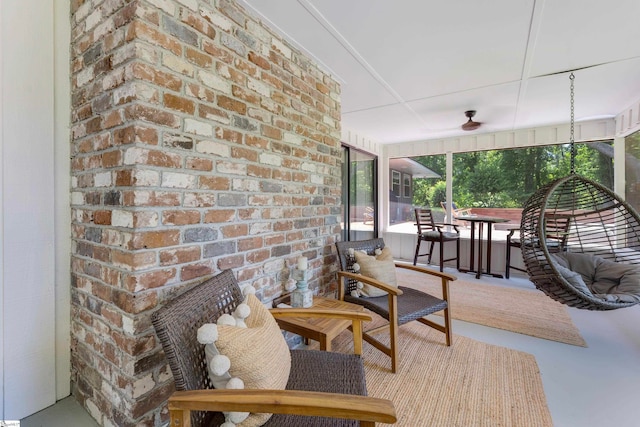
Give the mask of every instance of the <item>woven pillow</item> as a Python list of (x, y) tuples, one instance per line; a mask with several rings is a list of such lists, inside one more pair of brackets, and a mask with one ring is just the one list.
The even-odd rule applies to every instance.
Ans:
[[(280, 329), (272, 315), (253, 293), (249, 293), (245, 301), (250, 310), (250, 315), (243, 320), (247, 327), (228, 325), (229, 315), (225, 315), (225, 321), (218, 320), (218, 325), (207, 324), (199, 329), (199, 342), (207, 342), (205, 349), (209, 375), (216, 388), (275, 389), (285, 389), (289, 376), (291, 365), (291, 359), (289, 349)], [(272, 414), (252, 413), (245, 419), (246, 413), (226, 413), (227, 422), (232, 422), (239, 427), (256, 427), (265, 424)], [(205, 327), (215, 326), (217, 333), (211, 334), (205, 331)], [(200, 338), (208, 333), (215, 336), (211, 339)], [(227, 356), (221, 358), (217, 355)]]
[[(395, 265), (391, 251), (387, 246), (381, 250), (380, 254), (372, 256), (360, 251), (355, 251), (354, 254), (356, 261), (360, 268), (359, 273), (363, 275), (377, 280), (391, 286), (397, 287), (396, 272)], [(365, 297), (377, 297), (387, 295), (385, 291), (363, 283), (363, 287), (359, 292)]]

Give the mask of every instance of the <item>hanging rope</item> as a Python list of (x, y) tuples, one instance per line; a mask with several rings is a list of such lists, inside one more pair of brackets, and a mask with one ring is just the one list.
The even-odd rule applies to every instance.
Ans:
[(574, 81), (575, 77), (572, 71), (569, 77), (570, 79), (570, 157), (570, 173), (573, 174), (575, 173), (575, 163), (576, 153), (574, 133)]

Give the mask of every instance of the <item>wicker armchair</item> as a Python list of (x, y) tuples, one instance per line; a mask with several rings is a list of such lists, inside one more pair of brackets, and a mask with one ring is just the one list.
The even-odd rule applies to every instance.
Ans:
[[(341, 269), (338, 273), (339, 281), (338, 297), (351, 303), (362, 305), (385, 319), (389, 322), (381, 327), (363, 333), (363, 339), (391, 358), (391, 371), (396, 372), (398, 364), (398, 334), (399, 326), (415, 320), (444, 333), (447, 347), (451, 345), (451, 321), (448, 303), (449, 282), (456, 280), (456, 276), (424, 268), (396, 262), (396, 268), (404, 268), (440, 278), (442, 286), (442, 299), (415, 289), (402, 286), (397, 288), (359, 274), (354, 273), (353, 266), (355, 259), (349, 255), (349, 248), (359, 251), (365, 251), (372, 256), (377, 248), (381, 249), (385, 246), (382, 238), (368, 240), (360, 241), (337, 242), (336, 246)], [(357, 287), (357, 282), (362, 282), (387, 292), (386, 296), (364, 298), (351, 296), (351, 292)], [(373, 335), (387, 329), (389, 330), (390, 342), (388, 346), (376, 339)], [(442, 325), (424, 317), (443, 310), (444, 321)]]
[[(220, 426), (225, 420), (222, 411), (269, 413), (274, 414), (264, 426), (280, 427), (293, 426), (374, 426), (376, 422), (396, 423), (394, 405), (388, 400), (366, 397), (365, 373), (361, 357), (357, 355), (307, 350), (291, 350), (291, 370), (286, 390), (236, 390), (214, 389), (209, 379), (203, 346), (197, 342), (197, 330), (203, 323), (214, 322), (222, 313), (231, 313), (244, 299), (231, 270), (226, 270), (181, 294), (156, 311), (152, 316), (152, 322), (174, 376), (176, 391), (170, 398), (168, 403), (171, 419), (170, 426)], [(366, 314), (339, 312), (339, 317), (351, 316), (357, 322), (361, 322)], [(307, 309), (285, 309), (299, 311), (300, 317), (313, 310)], [(288, 311), (286, 315), (291, 316), (293, 311)], [(319, 314), (327, 315), (326, 311)]]

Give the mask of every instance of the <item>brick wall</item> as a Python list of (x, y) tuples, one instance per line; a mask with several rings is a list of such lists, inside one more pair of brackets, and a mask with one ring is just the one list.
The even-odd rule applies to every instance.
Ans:
[(282, 293), (289, 269), (300, 255), (308, 256), (314, 279), (309, 284), (322, 295), (334, 288), (335, 261), (332, 246), (339, 236), (341, 152), (339, 94), (338, 84), (292, 47), (230, 0), (71, 0), (72, 114), (72, 381), (75, 396), (101, 425), (159, 425), (168, 420), (163, 404), (174, 385), (150, 323), (150, 313), (171, 296), (203, 277), (231, 267), (242, 285), (253, 285), (265, 303)]

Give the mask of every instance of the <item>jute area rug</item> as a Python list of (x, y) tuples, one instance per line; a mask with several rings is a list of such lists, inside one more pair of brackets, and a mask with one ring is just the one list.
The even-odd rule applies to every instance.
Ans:
[[(450, 305), (452, 318), (531, 336), (578, 346), (587, 347), (586, 343), (571, 319), (566, 306), (548, 297), (541, 291), (533, 289), (531, 291), (477, 283), (461, 279), (459, 275), (457, 280), (450, 283)], [(442, 293), (439, 278), (400, 268), (396, 270), (398, 283), (404, 286), (420, 289), (435, 296), (441, 297)]]
[[(545, 427), (553, 425), (535, 358), (530, 354), (480, 342), (461, 336), (454, 336), (452, 347), (446, 347), (442, 334), (417, 322), (411, 322), (400, 327), (400, 360), (398, 372), (394, 374), (390, 372), (390, 358), (365, 342), (363, 353), (368, 391), (369, 396), (390, 399), (394, 404), (398, 420), (394, 427), (474, 426), (535, 427)], [(333, 341), (335, 351), (352, 352), (352, 334), (348, 330)], [(377, 336), (382, 340), (385, 335), (381, 334)]]

